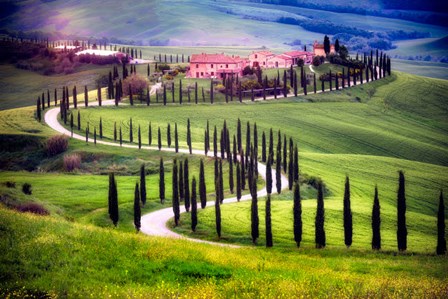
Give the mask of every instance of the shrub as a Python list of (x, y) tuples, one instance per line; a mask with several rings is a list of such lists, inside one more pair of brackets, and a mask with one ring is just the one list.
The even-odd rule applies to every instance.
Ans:
[(320, 65), (321, 63), (321, 58), (320, 56), (316, 56), (314, 57), (313, 58), (313, 63), (312, 61), (313, 66), (317, 66), (316, 67)]
[(15, 188), (16, 187), (16, 183), (15, 182), (7, 181), (6, 183), (6, 187), (9, 188)]
[(79, 169), (81, 165), (81, 156), (78, 154), (72, 154), (68, 155), (65, 155), (63, 161), (63, 165), (65, 170), (69, 172), (76, 170), (74, 169)]
[(132, 93), (133, 95), (137, 95), (141, 93), (147, 88), (148, 84), (148, 82), (146, 78), (140, 75), (136, 74), (132, 74), (132, 75), (127, 77), (123, 82), (123, 92), (124, 96), (128, 96), (129, 94), (129, 86), (131, 87)]
[(54, 156), (59, 154), (67, 150), (68, 146), (68, 140), (66, 136), (62, 135), (55, 135), (57, 136), (53, 136), (48, 139), (45, 145), (45, 150), (48, 156)]
[(27, 183), (24, 183), (22, 186), (22, 191), (24, 194), (31, 195), (32, 193), (32, 188), (31, 184)]
[(50, 214), (48, 210), (40, 204), (32, 202), (27, 202), (29, 203), (24, 203), (17, 206), (16, 207), (17, 210), (21, 212), (29, 212), (34, 214), (43, 215), (48, 215)]
[(160, 64), (158, 65), (158, 69), (161, 73), (162, 72), (166, 70), (170, 70), (170, 66), (167, 64)]

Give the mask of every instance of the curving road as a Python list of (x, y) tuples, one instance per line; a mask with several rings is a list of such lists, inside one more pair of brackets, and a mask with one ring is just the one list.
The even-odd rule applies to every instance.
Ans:
[[(191, 241), (212, 244), (221, 246), (238, 247), (240, 246), (189, 238), (176, 233), (167, 227), (167, 223), (173, 216), (173, 212), (172, 207), (168, 207), (143, 215), (141, 219), (141, 231), (145, 234), (155, 236), (186, 239)], [(60, 110), (59, 106), (46, 111), (44, 119), (48, 126), (58, 132), (76, 139), (85, 141), (86, 137), (75, 133), (73, 134), (59, 123), (58, 116)], [(266, 166), (258, 162), (258, 171), (264, 180), (266, 179)], [(97, 140), (96, 143), (111, 146), (120, 146), (120, 144), (113, 142), (109, 142), (101, 140)], [(288, 185), (288, 180), (282, 173), (281, 180), (282, 189), (285, 189)], [(258, 197), (263, 197), (267, 195), (266, 187), (265, 187), (257, 192)], [(224, 204), (237, 202), (237, 198), (235, 197), (224, 199)], [(147, 150), (154, 150), (159, 151), (158, 147), (152, 146), (142, 146), (142, 149)], [(102, 102), (102, 105), (115, 105), (114, 100), (107, 100)], [(138, 148), (138, 145), (132, 144), (122, 144), (122, 147), (131, 148)], [(204, 151), (192, 149), (192, 154), (199, 155), (204, 155)], [(248, 194), (241, 197), (240, 201), (250, 200), (252, 195)], [(272, 176), (273, 182), (272, 186), (276, 186), (275, 170), (272, 168)], [(161, 151), (174, 152), (175, 148), (163, 148), (162, 146)], [(207, 207), (214, 207), (214, 201), (207, 201)], [(188, 149), (179, 149), (179, 153), (189, 153)], [(97, 106), (99, 102), (90, 102), (88, 106)], [(180, 210), (181, 213), (185, 213), (185, 207), (181, 205)], [(87, 142), (94, 142), (93, 138), (89, 138)], [(209, 150), (209, 156), (213, 155)]]

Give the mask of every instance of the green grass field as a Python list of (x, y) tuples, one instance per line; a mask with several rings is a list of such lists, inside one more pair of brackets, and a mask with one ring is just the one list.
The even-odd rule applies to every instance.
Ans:
[[(149, 200), (143, 211), (147, 212), (162, 207), (158, 202), (158, 160), (163, 155), (166, 164), (167, 198), (170, 193), (170, 161), (175, 156), (180, 159), (186, 155), (97, 145), (71, 140), (67, 153), (80, 153), (83, 161), (80, 171), (66, 174), (62, 168), (63, 154), (52, 158), (42, 155), (40, 143), (55, 132), (34, 120), (34, 106), (0, 111), (0, 132), (9, 145), (1, 147), (0, 193), (3, 202), (12, 198), (19, 202), (35, 201), (45, 206), (52, 214), (46, 217), (17, 213), (0, 206), (0, 251), (0, 294), (24, 298), (25, 294), (76, 297), (169, 297), (326, 297), (420, 297), (441, 298), (448, 292), (448, 263), (446, 257), (435, 257), (437, 203), (440, 190), (448, 188), (446, 134), (448, 126), (446, 119), (448, 107), (444, 100), (448, 85), (446, 81), (395, 73), (392, 77), (336, 92), (262, 102), (168, 105), (144, 105), (80, 109), (83, 121), (96, 126), (102, 116), (105, 139), (111, 140), (114, 121), (123, 126), (124, 139), (128, 138), (129, 117), (133, 119), (135, 138), (138, 125), (142, 126), (143, 143), (147, 142), (147, 126), (151, 121), (155, 145), (156, 128), (160, 126), (165, 148), (167, 124), (178, 123), (180, 147), (186, 148), (186, 124), (189, 117), (194, 148), (203, 149), (203, 135), (207, 120), (220, 129), (225, 118), (231, 134), (235, 132), (238, 117), (242, 120), (244, 141), (246, 122), (257, 123), (260, 144), (262, 131), (274, 130), (276, 140), (278, 129), (299, 144), (301, 174), (322, 178), (329, 191), (325, 199), (327, 249), (314, 250), (314, 220), (316, 201), (312, 190), (304, 190), (303, 210), (304, 236), (302, 249), (295, 249), (292, 233), (292, 194), (287, 190), (273, 197), (274, 249), (264, 249), (264, 199), (260, 198), (260, 238), (257, 246), (250, 246), (250, 203), (244, 202), (222, 206), (223, 242), (241, 244), (243, 248), (224, 248), (185, 241), (134, 235), (132, 223), (132, 197), (139, 166), (144, 163), (150, 171), (147, 180)], [(408, 253), (396, 255), (396, 196), (399, 169), (406, 174)], [(216, 241), (213, 208), (199, 211), (198, 233), (190, 233), (189, 214), (182, 214), (178, 232), (194, 237)], [(370, 218), (374, 185), (379, 187), (382, 218), (383, 251), (377, 253), (370, 250)], [(353, 247), (347, 250), (343, 244), (342, 207), (345, 175), (350, 175), (354, 229)], [(107, 172), (113, 170), (118, 173), (120, 220), (118, 229), (113, 229), (107, 216)], [(207, 159), (207, 191), (213, 193), (213, 160)], [(199, 157), (190, 157), (190, 178), (198, 173)], [(24, 181), (33, 184), (33, 195), (23, 195), (19, 189)], [(18, 171), (25, 164), (33, 165), (34, 172)], [(17, 189), (5, 188), (6, 181), (16, 181)]]

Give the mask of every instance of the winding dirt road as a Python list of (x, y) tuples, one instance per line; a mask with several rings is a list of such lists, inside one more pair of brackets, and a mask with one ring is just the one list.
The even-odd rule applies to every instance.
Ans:
[[(143, 215), (141, 219), (141, 231), (145, 234), (155, 236), (186, 239), (191, 241), (205, 243), (222, 246), (237, 247), (240, 246), (189, 238), (176, 233), (167, 227), (167, 222), (174, 217), (172, 207), (168, 207)], [(73, 134), (59, 123), (58, 116), (60, 109), (59, 107), (49, 109), (45, 114), (45, 121), (49, 127), (62, 134), (76, 139), (85, 141), (86, 137), (75, 133)], [(258, 162), (258, 171), (264, 181), (266, 178), (266, 166)], [(97, 144), (101, 144), (111, 146), (120, 146), (120, 143), (109, 142), (101, 140), (96, 140)], [(282, 189), (287, 188), (288, 184), (287, 178), (282, 173), (281, 182)], [(259, 190), (257, 194), (259, 198), (267, 195), (266, 186), (263, 189)], [(224, 204), (237, 202), (237, 198), (234, 197), (224, 199)], [(142, 146), (142, 150), (152, 150), (159, 151), (158, 147)], [(114, 105), (114, 100), (102, 101), (102, 105), (106, 106)], [(192, 149), (192, 154), (204, 156), (204, 151)], [(131, 148), (138, 148), (138, 145), (134, 144), (123, 144), (122, 147)], [(241, 197), (240, 201), (250, 200), (252, 195), (248, 194)], [(162, 146), (161, 151), (174, 152), (175, 148), (163, 148)], [(272, 173), (273, 182), (272, 186), (276, 186), (275, 172), (273, 168)], [(214, 201), (207, 201), (207, 208), (214, 207)], [(179, 153), (189, 153), (188, 149), (179, 149)], [(97, 106), (99, 102), (90, 102), (88, 106)], [(180, 212), (185, 213), (185, 207), (181, 205)], [(88, 142), (94, 142), (93, 138), (89, 138)], [(211, 151), (208, 156), (212, 156)], [(181, 215), (181, 217), (186, 217), (186, 215)]]

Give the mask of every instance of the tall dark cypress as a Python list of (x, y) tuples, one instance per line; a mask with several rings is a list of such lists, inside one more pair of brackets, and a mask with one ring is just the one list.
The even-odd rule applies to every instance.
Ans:
[(165, 180), (164, 169), (164, 165), (163, 158), (160, 158), (159, 169), (159, 195), (161, 204), (163, 204), (165, 200)]
[(184, 181), (183, 162), (181, 161), (179, 161), (178, 171), (179, 177), (178, 181), (179, 187), (178, 186), (179, 200), (180, 202), (184, 201)]
[(241, 122), (239, 118), (238, 117), (237, 130), (237, 137), (238, 147), (238, 151), (240, 154), (242, 149), (242, 145), (241, 128)]
[(438, 234), (436, 252), (438, 255), (442, 255), (446, 254), (447, 250), (447, 248), (445, 236), (445, 211), (443, 195), (443, 191), (441, 189), (439, 199), (439, 203), (437, 219), (437, 224)]
[(77, 93), (76, 86), (74, 86), (73, 91), (73, 98), (74, 108), (77, 109)]
[(175, 123), (175, 129), (174, 133), (175, 143), (175, 152), (178, 153), (179, 147), (178, 138), (178, 134), (177, 123)]
[(145, 204), (147, 199), (146, 188), (146, 175), (145, 166), (143, 163), (140, 168), (140, 199), (142, 203), (143, 207)]
[(246, 189), (245, 172), (246, 167), (245, 166), (244, 150), (242, 150), (242, 152), (240, 156), (241, 165), (240, 166), (241, 170), (240, 168), (241, 176), (240, 174), (241, 182), (241, 186), (242, 190), (244, 190)]
[(207, 142), (206, 144), (207, 150), (210, 150), (210, 133), (209, 124), (209, 120), (207, 120), (206, 133), (206, 138)]
[(197, 204), (196, 185), (196, 178), (193, 176), (191, 188), (191, 227), (193, 232), (195, 232), (198, 220), (197, 217)]
[(236, 180), (237, 184), (236, 189), (237, 201), (240, 201), (242, 194), (241, 176), (240, 162), (236, 162)]
[(103, 137), (103, 128), (102, 121), (102, 117), (100, 117), (99, 130), (100, 139), (104, 138)]
[(134, 195), (134, 225), (136, 229), (137, 233), (138, 232), (140, 231), (141, 223), (141, 211), (140, 202), (139, 185), (140, 184), (136, 183)]
[(185, 208), (188, 213), (190, 209), (190, 191), (189, 172), (189, 165), (188, 158), (186, 158), (184, 162), (184, 173), (183, 177), (184, 181), (184, 194)]
[(406, 216), (406, 209), (405, 186), (405, 179), (403, 171), (399, 171), (399, 185), (397, 195), (397, 243), (399, 251), (405, 251), (407, 248), (407, 239)]
[(179, 226), (180, 212), (179, 194), (178, 191), (178, 175), (177, 160), (175, 159), (173, 160), (172, 179), (172, 196), (173, 208), (174, 216), (175, 226)]
[(189, 153), (192, 154), (192, 148), (191, 131), (190, 124), (190, 120), (188, 117), (187, 124), (187, 144), (189, 148)]
[(271, 160), (271, 163), (273, 163), (273, 154), (274, 156), (273, 149), (274, 145), (273, 136), (273, 131), (271, 127), (270, 131), (269, 144), (269, 148), (268, 155), (270, 156), (266, 157)]
[(212, 105), (214, 102), (214, 90), (213, 83), (213, 79), (211, 79), (210, 90), (210, 101)]
[(85, 107), (88, 107), (88, 93), (87, 86), (85, 86), (84, 93)]
[(283, 170), (286, 174), (287, 170), (287, 141), (286, 134), (284, 134), (283, 147), (283, 157), (282, 161), (283, 165)]
[(282, 185), (281, 178), (281, 158), (280, 145), (279, 145), (277, 150), (276, 161), (276, 185), (277, 193), (280, 194), (281, 192)]
[(129, 133), (130, 143), (134, 142), (133, 141), (133, 131), (132, 118), (130, 118)]
[(230, 159), (228, 160), (229, 164), (229, 186), (231, 194), (235, 193), (234, 192), (234, 178), (233, 163), (232, 159)]
[(141, 149), (142, 143), (141, 132), (141, 128), (139, 124), (138, 131), (138, 148)]
[(119, 218), (118, 197), (117, 188), (117, 184), (116, 182), (114, 173), (110, 173), (112, 174), (109, 174), (109, 215), (115, 227), (117, 225)]
[(265, 217), (266, 237), (266, 247), (272, 247), (273, 245), (272, 225), (271, 218), (271, 197), (268, 193), (265, 208)]
[(295, 182), (294, 187), (293, 210), (294, 224), (293, 222), (294, 239), (297, 245), (299, 248), (302, 240), (302, 209), (300, 193), (300, 186), (298, 182)]
[(271, 160), (269, 159), (267, 160), (266, 169), (266, 189), (268, 194), (271, 194), (272, 192), (272, 181), (273, 183), (272, 176), (272, 169)]
[(171, 143), (171, 128), (169, 123), (168, 122), (167, 129), (167, 144), (170, 149)]
[(352, 216), (351, 208), (350, 193), (350, 183), (349, 178), (350, 177), (346, 176), (345, 188), (343, 205), (344, 225), (344, 242), (348, 249), (351, 246), (352, 242), (353, 231)]
[(160, 150), (162, 146), (161, 135), (161, 131), (159, 126), (158, 129), (158, 149)]
[(182, 80), (179, 80), (179, 104), (182, 104), (182, 99), (183, 101), (182, 96)]
[(217, 158), (217, 130), (216, 125), (214, 126), (213, 143), (213, 153), (215, 158)]
[(119, 141), (121, 147), (122, 145), (123, 139), (122, 136), (123, 138), (122, 133), (122, 129), (120, 125), (119, 132)]
[(372, 229), (372, 241), (371, 245), (373, 250), (380, 250), (381, 248), (381, 238), (380, 227), (381, 223), (380, 206), (378, 195), (378, 189), (376, 185), (375, 188), (374, 200), (373, 204), (371, 221)]
[[(258, 205), (257, 192), (251, 192), (252, 194), (251, 209), (251, 233), (252, 241), (255, 245), (259, 235), (259, 222), (258, 209)], [(256, 186), (257, 182), (256, 178), (254, 176), (252, 184), (255, 191), (257, 188)]]
[(294, 177), (294, 181), (299, 181), (299, 163), (298, 150), (297, 145), (295, 145), (294, 150), (294, 162), (293, 166), (294, 170), (293, 171)]
[(215, 180), (215, 193), (216, 197), (215, 202), (215, 221), (218, 238), (221, 238), (221, 215), (220, 202), (219, 177), (216, 177)]
[(290, 139), (289, 157), (288, 168), (288, 186), (289, 190), (292, 190), (293, 186), (294, 178), (294, 160), (292, 144), (292, 139)]
[(322, 182), (318, 182), (317, 208), (317, 210), (315, 220), (315, 240), (316, 248), (324, 248), (326, 245), (326, 237), (324, 227), (324, 223), (325, 217), (324, 212), (324, 208), (323, 189)]
[(246, 131), (246, 157), (247, 159), (247, 155), (250, 153), (251, 139), (251, 135), (250, 124), (251, 123), (247, 122)]
[(130, 104), (132, 107), (134, 103), (133, 102), (133, 96), (131, 86), (131, 84), (129, 84), (129, 96)]
[(152, 123), (150, 122), (148, 126), (148, 143), (151, 147), (152, 143)]
[(41, 112), (41, 108), (40, 97), (39, 97), (36, 104), (37, 105), (36, 108), (36, 114), (37, 118), (39, 121), (40, 123), (41, 121), (41, 117), (42, 119)]
[(224, 198), (224, 193), (223, 174), (222, 163), (222, 159), (219, 159), (219, 180), (220, 188), (219, 186), (220, 196), (220, 202), (222, 205)]
[(200, 165), (199, 184), (199, 192), (201, 204), (201, 208), (204, 209), (206, 206), (207, 199), (206, 196), (206, 189), (205, 178), (204, 163), (202, 159), (200, 161)]
[(266, 138), (265, 133), (263, 130), (262, 137), (262, 158), (261, 156), (262, 162), (266, 162)]
[(236, 136), (234, 134), (233, 137), (233, 159), (236, 163), (238, 155), (237, 146)]

